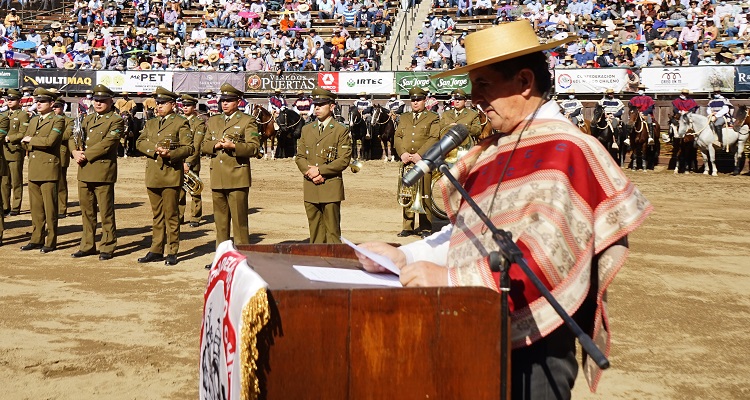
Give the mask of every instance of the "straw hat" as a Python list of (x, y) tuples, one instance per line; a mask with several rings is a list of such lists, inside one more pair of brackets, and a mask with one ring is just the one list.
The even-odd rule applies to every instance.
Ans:
[(59, 22), (54, 22), (49, 26), (53, 29), (58, 29), (62, 28), (62, 24)]
[(208, 61), (211, 63), (217, 62), (218, 61), (220, 57), (218, 53), (213, 53), (208, 56)]
[(149, 70), (151, 69), (151, 65), (147, 62), (142, 62), (140, 65), (141, 70)]
[(529, 54), (558, 47), (562, 44), (579, 39), (576, 35), (569, 35), (563, 39), (540, 44), (539, 39), (528, 21), (523, 20), (503, 24), (477, 31), (467, 36), (464, 45), (467, 57), (467, 66), (443, 72), (432, 77), (436, 78), (465, 73), (477, 68)]
[(74, 62), (70, 61), (64, 63), (64, 69), (74, 69), (75, 67), (75, 66)]
[(191, 67), (192, 66), (192, 62), (190, 61), (183, 61), (181, 64), (182, 67), (186, 69)]
[(309, 11), (309, 6), (306, 4), (300, 4), (297, 9), (298, 9), (299, 12), (305, 12)]

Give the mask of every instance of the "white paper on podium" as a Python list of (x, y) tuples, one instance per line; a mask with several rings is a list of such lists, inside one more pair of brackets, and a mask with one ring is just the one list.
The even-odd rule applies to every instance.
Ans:
[(360, 270), (309, 266), (293, 265), (293, 268), (310, 280), (324, 282), (350, 284), (375, 285), (395, 287), (402, 287), (398, 276), (386, 273), (370, 273)]
[(346, 239), (343, 236), (339, 238), (343, 241), (342, 242), (348, 245), (354, 249), (377, 263), (390, 271), (396, 275), (400, 275), (400, 270), (390, 259), (386, 257), (363, 248)]

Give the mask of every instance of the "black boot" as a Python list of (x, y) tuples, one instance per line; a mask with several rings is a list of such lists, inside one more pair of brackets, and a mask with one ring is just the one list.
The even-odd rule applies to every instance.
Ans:
[(745, 158), (744, 154), (738, 161), (736, 165), (735, 166), (734, 170), (732, 173), (733, 176), (735, 176), (739, 175), (744, 166)]

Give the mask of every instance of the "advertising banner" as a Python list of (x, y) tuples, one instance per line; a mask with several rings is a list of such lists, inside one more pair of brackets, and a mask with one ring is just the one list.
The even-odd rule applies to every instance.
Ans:
[(321, 88), (337, 93), (339, 92), (339, 72), (319, 72), (318, 75), (318, 81), (317, 83)]
[(240, 90), (245, 90), (245, 74), (237, 72), (196, 72), (175, 72), (173, 78), (173, 91), (181, 93), (204, 93), (210, 91), (218, 92), (222, 84), (227, 83)]
[(246, 92), (271, 92), (278, 88), (283, 93), (293, 93), (299, 91), (310, 92), (318, 83), (318, 72), (285, 72), (281, 74), (266, 72), (257, 72), (245, 74)]
[(96, 78), (97, 84), (102, 84), (108, 87), (115, 92), (120, 92), (124, 91), (136, 93), (152, 93), (159, 85), (171, 91), (173, 90), (173, 72), (165, 71), (153, 71), (143, 70), (141, 71), (100, 71), (96, 72)]
[(669, 67), (647, 68), (642, 70), (641, 75), (641, 81), (646, 87), (648, 92), (663, 93), (678, 93), (683, 89), (688, 89), (692, 92), (711, 92), (713, 87), (721, 87), (723, 91), (734, 92), (735, 72), (734, 66), (692, 66), (690, 67)]
[(19, 69), (2, 69), (0, 72), (0, 88), (19, 88)]
[(471, 83), (467, 74), (458, 75), (435, 79), (430, 78), (439, 72), (432, 73), (428, 72), (396, 72), (395, 83), (396, 89), (398, 94), (407, 94), (410, 88), (417, 86), (427, 89), (434, 94), (448, 94), (459, 87), (469, 94), (471, 91)]
[(613, 89), (616, 93), (627, 92), (633, 92), (637, 91), (638, 77), (627, 69), (604, 68), (602, 69), (555, 69), (555, 93), (568, 93), (571, 89), (578, 93), (603, 93), (608, 89)]
[(25, 86), (51, 88), (56, 88), (62, 92), (81, 92), (92, 89), (95, 84), (95, 72), (90, 70), (75, 70), (53, 69), (23, 69), (23, 80), (20, 86)]
[(738, 92), (743, 91), (750, 91), (750, 65), (747, 66), (744, 65), (735, 67), (735, 80), (734, 82), (735, 86), (734, 90)]
[(391, 72), (338, 72), (338, 93), (347, 94), (357, 94), (363, 92), (376, 95), (381, 94), (387, 95), (393, 92), (394, 84), (394, 74)]

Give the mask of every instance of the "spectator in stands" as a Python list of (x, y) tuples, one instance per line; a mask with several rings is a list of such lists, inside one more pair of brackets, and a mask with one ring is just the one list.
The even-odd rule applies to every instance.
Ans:
[(466, 55), (466, 51), (464, 47), (464, 36), (460, 36), (457, 43), (453, 45), (451, 52), (451, 59), (453, 63), (454, 67), (461, 67), (467, 65)]
[(450, 17), (447, 13), (447, 11), (443, 10), (441, 18), (434, 18), (432, 21), (433, 26), (435, 29), (436, 38), (438, 38), (445, 33), (452, 31), (455, 27), (455, 22)]
[[(682, 30), (678, 41), (682, 44), (684, 49), (693, 50), (694, 44), (699, 42), (701, 38), (701, 29), (699, 26), (695, 25), (693, 21), (689, 20), (686, 25)], [(688, 47), (688, 43), (692, 44)]]
[(365, 27), (369, 28), (371, 23), (370, 15), (365, 5), (361, 5), (361, 6), (357, 12), (356, 16), (356, 20), (355, 24), (356, 28)]
[(305, 3), (301, 3), (297, 8), (296, 15), (295, 13), (296, 25), (297, 27), (302, 28), (309, 29), (311, 26), (311, 19), (312, 19), (309, 6)]
[(381, 16), (376, 16), (374, 22), (370, 26), (371, 33), (375, 37), (380, 37), (385, 36), (387, 31), (387, 27)]
[(456, 17), (469, 16), (473, 16), (474, 6), (473, 8), (472, 0), (457, 0), (457, 6)]
[(342, 13), (341, 22), (344, 27), (353, 26), (357, 26), (357, 11), (353, 9), (353, 4), (350, 3), (346, 5), (346, 10)]
[(196, 26), (191, 33), (191, 39), (199, 43), (205, 43), (207, 39), (206, 33), (204, 27), (205, 29), (205, 23), (201, 23)]
[(318, 9), (318, 19), (333, 19), (333, 8), (334, 10), (333, 0), (319, 0), (316, 2)]
[(638, 43), (636, 53), (633, 58), (634, 65), (638, 67), (644, 67), (648, 66), (649, 56), (649, 52), (645, 49), (645, 45), (642, 43)]

